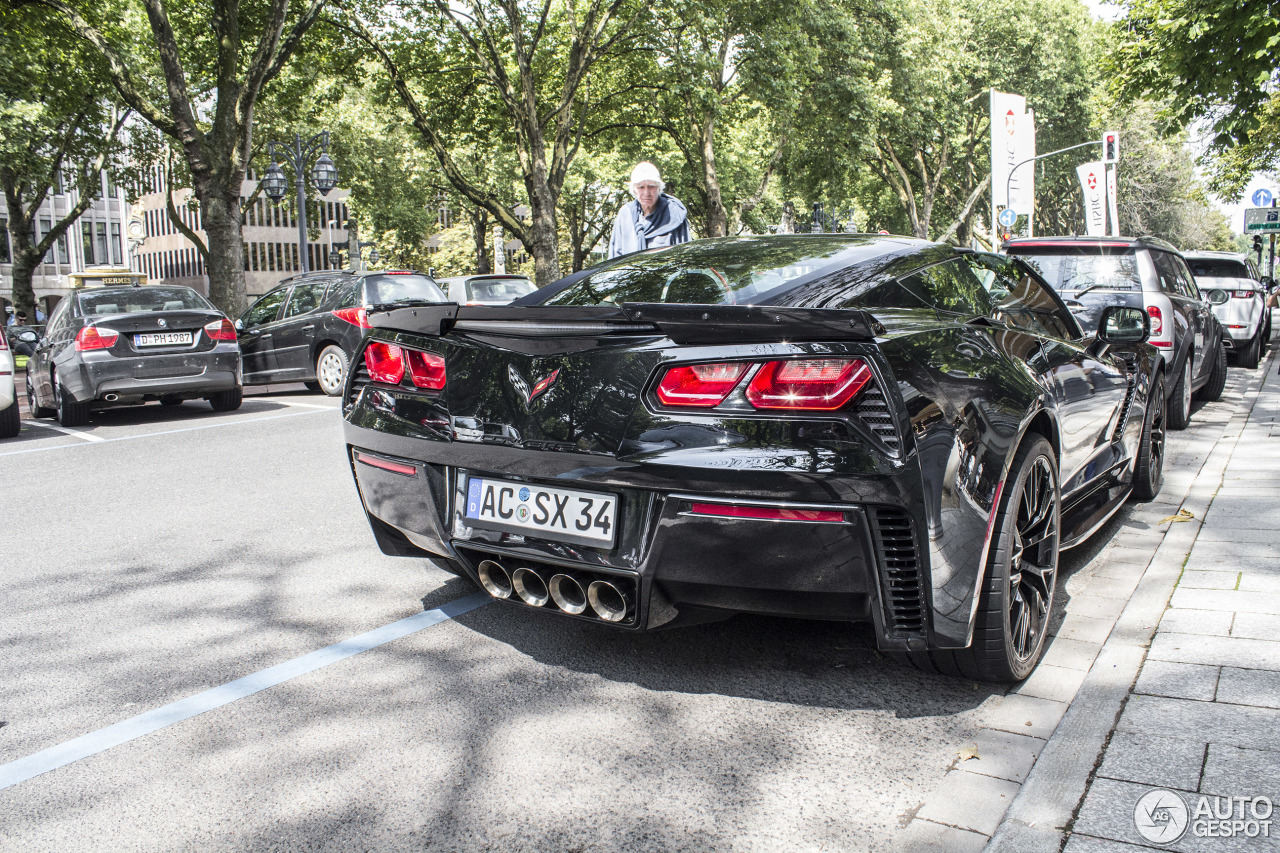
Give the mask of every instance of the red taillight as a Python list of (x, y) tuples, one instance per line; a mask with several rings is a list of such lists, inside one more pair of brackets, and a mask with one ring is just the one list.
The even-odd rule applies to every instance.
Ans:
[(1162, 312), (1158, 306), (1153, 305), (1146, 308), (1150, 318), (1150, 335), (1155, 336), (1161, 334), (1162, 330)]
[(337, 317), (360, 328), (368, 329), (372, 327), (368, 321), (367, 316), (367, 310), (363, 307), (351, 307), (334, 310), (332, 314)]
[(397, 385), (402, 381), (405, 371), (403, 351), (400, 347), (374, 340), (365, 350), (364, 357), (372, 381), (384, 384)]
[(656, 390), (657, 397), (664, 405), (682, 407), (713, 407), (719, 405), (735, 387), (748, 367), (746, 363), (729, 362), (683, 366), (669, 369), (663, 377)]
[(85, 326), (79, 332), (75, 340), (75, 350), (80, 351), (86, 351), (111, 348), (116, 342), (120, 334), (112, 329), (92, 326)]
[(442, 390), (446, 383), (446, 373), (445, 360), (442, 356), (432, 353), (413, 350), (406, 350), (408, 361), (408, 367), (412, 382), (416, 387), (431, 390)]
[(356, 451), (355, 456), (356, 461), (384, 470), (407, 476), (416, 476), (418, 470), (415, 466), (399, 463), (362, 453)]
[(763, 365), (747, 387), (746, 398), (757, 409), (774, 409), (828, 411), (839, 409), (851, 400), (873, 378), (870, 368), (861, 359), (804, 359), (804, 360), (770, 361)]
[(691, 513), (700, 515), (769, 520), (808, 521), (839, 523), (846, 519), (841, 511), (821, 510), (805, 510), (774, 507), (750, 506), (694, 502), (691, 506)]
[(218, 342), (235, 342), (238, 338), (234, 327), (229, 319), (223, 318), (222, 320), (211, 322), (204, 327), (205, 332), (211, 341)]
[(1254, 291), (1246, 290), (1236, 290), (1232, 292), (1232, 296), (1237, 299), (1250, 299), (1254, 297), (1255, 293)]
[(0, 351), (5, 351), (9, 349), (7, 342), (7, 335), (0, 329)]

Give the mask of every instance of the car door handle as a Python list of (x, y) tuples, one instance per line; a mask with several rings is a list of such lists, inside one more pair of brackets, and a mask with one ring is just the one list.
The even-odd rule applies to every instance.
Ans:
[(304, 331), (310, 331), (314, 329), (315, 328), (314, 324), (309, 324), (302, 327), (303, 332)]

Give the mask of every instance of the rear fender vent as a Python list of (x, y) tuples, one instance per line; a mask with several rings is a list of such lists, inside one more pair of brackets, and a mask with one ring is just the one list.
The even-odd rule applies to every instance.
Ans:
[(911, 516), (904, 510), (888, 507), (871, 507), (869, 513), (872, 530), (883, 581), (887, 629), (893, 635), (923, 635), (925, 631), (924, 591)]
[(343, 409), (345, 414), (349, 413), (364, 387), (370, 383), (371, 379), (361, 351), (353, 361), (352, 370), (353, 374), (351, 379), (350, 392), (344, 401)]
[(1130, 374), (1128, 378), (1128, 387), (1127, 391), (1112, 438), (1113, 441), (1119, 440), (1122, 436), (1130, 414), (1131, 405), (1135, 394), (1136, 384), (1134, 375)]
[(871, 383), (865, 388), (858, 401), (855, 411), (857, 416), (887, 448), (896, 453), (900, 448), (900, 441), (891, 412), (882, 390), (877, 383)]

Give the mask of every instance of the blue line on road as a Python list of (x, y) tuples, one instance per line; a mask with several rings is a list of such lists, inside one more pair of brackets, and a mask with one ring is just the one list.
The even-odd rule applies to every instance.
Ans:
[(480, 592), (448, 603), (438, 608), (417, 614), (181, 700), (0, 766), (0, 790), (185, 720), (395, 640), (462, 615), (491, 601), (490, 595)]
[[(177, 429), (157, 431), (134, 435), (122, 436), (111, 438), (100, 438), (95, 442), (87, 444), (65, 444), (46, 447), (29, 448), (10, 451), (0, 452), (0, 457), (81, 447), (90, 447), (98, 444), (140, 439), (207, 429), (247, 424), (283, 418), (296, 417), (317, 414), (316, 410), (306, 411), (260, 417), (242, 418), (198, 426)], [(41, 424), (38, 428), (48, 427)]]

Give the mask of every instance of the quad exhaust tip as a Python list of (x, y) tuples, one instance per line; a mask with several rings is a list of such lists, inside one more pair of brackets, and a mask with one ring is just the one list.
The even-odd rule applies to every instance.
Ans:
[(561, 610), (572, 615), (579, 615), (586, 611), (588, 604), (587, 593), (579, 582), (568, 574), (560, 573), (552, 576), (549, 583), (549, 591), (552, 599)]
[(500, 599), (510, 598), (514, 590), (513, 580), (504, 567), (495, 561), (491, 560), (483, 560), (478, 567), (478, 574), (483, 588), (494, 597)]
[(627, 597), (619, 587), (608, 581), (597, 580), (590, 584), (587, 591), (587, 598), (592, 608), (601, 619), (607, 622), (622, 622), (626, 617), (629, 603)]
[(515, 592), (525, 603), (535, 607), (543, 607), (550, 599), (547, 584), (537, 572), (531, 569), (522, 567), (515, 570), (511, 577)]

